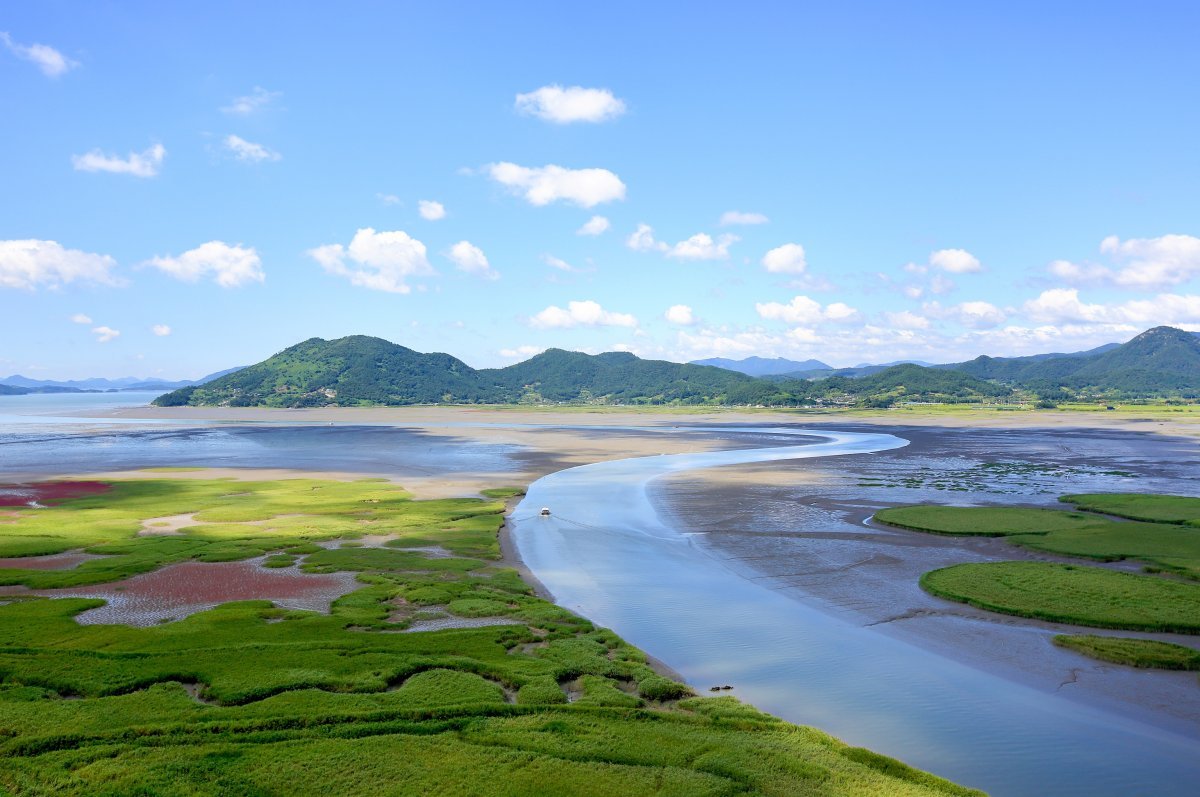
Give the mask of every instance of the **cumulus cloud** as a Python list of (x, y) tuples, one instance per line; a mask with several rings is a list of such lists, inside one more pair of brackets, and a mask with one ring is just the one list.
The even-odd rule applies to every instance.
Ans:
[(68, 249), (52, 240), (25, 239), (21, 240), (0, 240), (0, 288), (15, 288), (33, 290), (40, 286), (54, 289), (68, 283), (83, 282), (115, 284), (116, 280), (111, 273), (116, 264), (115, 260), (109, 256)]
[(665, 244), (656, 240), (653, 233), (653, 229), (650, 225), (643, 223), (639, 223), (636, 229), (626, 240), (626, 246), (635, 251), (666, 251), (670, 248)]
[(844, 303), (838, 302), (823, 306), (818, 302), (806, 296), (798, 295), (786, 304), (776, 302), (756, 303), (755, 307), (760, 317), (770, 320), (780, 320), (792, 325), (811, 326), (825, 321), (846, 322), (858, 317), (858, 311)]
[(589, 300), (583, 301), (570, 301), (565, 309), (554, 305), (549, 306), (532, 317), (528, 323), (537, 328), (570, 328), (582, 326), (592, 327), (601, 326), (637, 327), (637, 320), (633, 315), (605, 310), (599, 303)]
[(547, 254), (542, 256), (542, 260), (551, 267), (566, 272), (576, 272), (580, 270), (575, 267), (566, 261), (551, 255)]
[(170, 326), (163, 324), (157, 324), (152, 326), (152, 331), (155, 336), (163, 337), (171, 335), (172, 330)]
[(576, 231), (576, 235), (595, 236), (601, 235), (610, 228), (610, 221), (606, 217), (598, 215), (594, 215)]
[(439, 202), (431, 200), (419, 200), (418, 205), (418, 212), (423, 219), (431, 221), (442, 220), (446, 215), (446, 211), (444, 206)]
[(9, 33), (0, 31), (0, 40), (10, 52), (19, 58), (33, 63), (44, 75), (54, 78), (58, 77), (79, 66), (79, 63), (67, 57), (54, 48), (47, 45), (35, 43), (28, 45), (22, 45), (13, 40)]
[[(406, 281), (412, 277), (429, 276), (437, 274), (428, 261), (425, 244), (402, 231), (390, 231), (378, 232), (372, 228), (358, 229), (348, 248), (338, 244), (328, 244), (309, 250), (307, 254), (329, 273), (348, 278), (353, 285), (370, 289), (403, 294), (411, 293), (411, 287)], [(348, 265), (348, 260), (355, 265)]]
[(93, 319), (85, 314), (79, 313), (71, 316), (70, 319), (72, 323), (86, 325), (93, 323)]
[(729, 255), (729, 246), (741, 239), (737, 236), (729, 234), (722, 235), (715, 239), (706, 233), (698, 233), (672, 246), (657, 240), (654, 236), (653, 228), (641, 222), (635, 230), (626, 240), (626, 246), (635, 251), (656, 251), (664, 253), (669, 257), (684, 260), (710, 260), (727, 259)]
[(607, 89), (586, 88), (578, 86), (566, 87), (559, 85), (547, 85), (530, 92), (516, 95), (515, 108), (520, 114), (531, 115), (551, 123), (564, 124), (580, 122), (597, 123), (615, 119), (626, 111), (625, 103)]
[(671, 306), (663, 315), (671, 323), (684, 326), (690, 326), (696, 322), (692, 308), (689, 306), (681, 304)]
[(107, 154), (98, 149), (93, 150), (83, 155), (72, 155), (72, 162), (75, 170), (89, 172), (103, 172), (132, 175), (143, 178), (150, 178), (158, 175), (166, 154), (165, 146), (158, 143), (139, 153), (131, 152), (125, 159), (113, 154)]
[(269, 91), (256, 86), (250, 94), (234, 98), (229, 105), (221, 108), (222, 112), (233, 115), (242, 116), (249, 116), (265, 108), (282, 96), (281, 92)]
[(499, 353), (502, 357), (509, 358), (526, 358), (534, 356), (544, 351), (546, 348), (530, 345), (523, 345), (512, 348), (499, 349)]
[(758, 225), (768, 223), (769, 221), (768, 217), (760, 213), (731, 210), (722, 214), (719, 222), (721, 226), (746, 225)]
[(975, 256), (963, 249), (944, 249), (935, 251), (930, 255), (929, 264), (934, 267), (943, 271), (956, 274), (976, 273), (983, 270), (982, 264)]
[(1084, 284), (1104, 282), (1111, 278), (1112, 274), (1108, 268), (1095, 264), (1080, 264), (1065, 260), (1056, 260), (1047, 265), (1047, 271), (1056, 278), (1071, 284)]
[(984, 329), (996, 327), (1004, 322), (1007, 316), (1005, 312), (991, 303), (984, 301), (968, 301), (957, 305), (951, 309), (950, 316), (964, 326), (976, 329)]
[(729, 234), (720, 235), (716, 240), (706, 233), (698, 233), (685, 240), (677, 243), (666, 252), (668, 257), (686, 260), (712, 260), (727, 259), (729, 255), (728, 249), (734, 243), (741, 239), (737, 236)]
[(385, 193), (381, 192), (377, 192), (376, 196), (384, 205), (398, 205), (401, 201), (400, 197), (394, 194)]
[(1170, 234), (1156, 238), (1120, 240), (1117, 236), (1109, 236), (1102, 241), (1100, 248), (1102, 253), (1108, 254), (1121, 266), (1114, 276), (1114, 281), (1119, 285), (1141, 289), (1151, 289), (1180, 284), (1200, 276), (1200, 238), (1187, 235)]
[(1088, 303), (1080, 299), (1078, 289), (1057, 288), (1048, 290), (1023, 305), (1024, 314), (1035, 321), (1053, 325), (1069, 324), (1082, 325), (1090, 324), (1111, 325), (1134, 328), (1164, 324), (1191, 327), (1200, 324), (1200, 295), (1160, 294), (1152, 299), (1141, 299), (1112, 304)]
[(531, 205), (540, 206), (562, 201), (589, 208), (596, 205), (625, 198), (626, 186), (617, 175), (608, 170), (600, 168), (571, 169), (552, 164), (541, 167), (524, 167), (507, 161), (488, 165), (486, 169), (491, 179), (509, 188), (513, 193), (523, 196)]
[(805, 249), (799, 244), (795, 243), (788, 243), (770, 250), (764, 255), (761, 262), (768, 272), (798, 274), (803, 273), (807, 266)]
[(223, 141), (224, 146), (236, 159), (246, 162), (279, 161), (282, 157), (279, 153), (269, 149), (260, 144), (248, 141), (236, 135), (230, 134)]
[(906, 311), (892, 312), (885, 313), (885, 317), (889, 325), (897, 329), (918, 330), (928, 329), (930, 325), (929, 319), (921, 315), (905, 310)]
[(478, 247), (465, 240), (452, 245), (447, 255), (456, 265), (459, 270), (489, 279), (496, 279), (500, 276), (491, 266), (483, 251)]
[(120, 331), (106, 326), (96, 326), (91, 331), (96, 335), (97, 343), (108, 343), (121, 335)]
[(177, 256), (155, 257), (146, 263), (182, 281), (193, 282), (209, 276), (220, 286), (226, 288), (236, 287), (252, 282), (263, 282), (265, 278), (260, 257), (254, 248), (228, 244), (215, 239)]

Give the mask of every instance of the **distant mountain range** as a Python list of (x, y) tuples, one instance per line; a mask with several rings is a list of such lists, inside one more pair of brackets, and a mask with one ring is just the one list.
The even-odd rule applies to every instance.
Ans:
[(521, 363), (499, 369), (475, 369), (447, 353), (424, 354), (374, 337), (352, 336), (330, 341), (313, 337), (262, 362), (180, 388), (155, 400), (160, 406), (207, 405), (291, 407), (435, 404), (527, 403), (710, 404), (780, 406), (835, 405), (887, 406), (898, 401), (969, 402), (1017, 397), (1059, 400), (1080, 395), (1103, 399), (1151, 397), (1200, 398), (1200, 335), (1168, 327), (1156, 327), (1123, 344), (1111, 344), (1087, 351), (1008, 358), (979, 357), (968, 362), (939, 365), (907, 363), (777, 373), (762, 377), (707, 363), (720, 362), (761, 371), (782, 367), (826, 365), (818, 361), (798, 362), (778, 359), (714, 360), (685, 364), (641, 359), (629, 353), (613, 352), (595, 355), (551, 349)]
[(196, 380), (170, 381), (150, 378), (128, 377), (114, 379), (92, 378), (77, 380), (38, 380), (16, 374), (6, 377), (0, 377), (0, 395), (36, 393), (89, 392), (100, 392), (134, 390), (162, 390), (167, 391), (193, 385), (201, 384), (237, 371), (240, 367), (223, 370), (206, 376)]
[(817, 370), (832, 370), (831, 366), (815, 359), (796, 361), (783, 358), (765, 358), (753, 356), (738, 360), (723, 358), (713, 358), (691, 361), (691, 364), (717, 367), (742, 373), (753, 376), (765, 376), (791, 374)]

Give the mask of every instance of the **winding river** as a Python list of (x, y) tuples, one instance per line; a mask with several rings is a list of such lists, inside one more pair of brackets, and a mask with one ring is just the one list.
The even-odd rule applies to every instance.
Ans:
[[(553, 473), (533, 483), (512, 516), (512, 535), (523, 561), (560, 604), (612, 630), (673, 668), (701, 692), (711, 685), (733, 684), (737, 697), (789, 721), (819, 727), (850, 743), (865, 746), (994, 795), (1193, 795), (1200, 775), (1200, 746), (1192, 740), (1001, 678), (825, 613), (740, 575), (682, 531), (663, 524), (649, 499), (647, 488), (652, 479), (679, 471), (738, 464), (872, 453), (905, 446), (908, 442), (892, 435), (770, 429), (763, 433), (796, 435), (795, 445), (626, 459), (589, 464)], [(542, 506), (553, 509), (548, 518), (537, 514)]]

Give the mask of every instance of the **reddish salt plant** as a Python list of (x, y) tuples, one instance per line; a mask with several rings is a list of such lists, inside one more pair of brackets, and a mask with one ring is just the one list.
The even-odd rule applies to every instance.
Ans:
[(8, 558), (0, 558), (0, 569), (51, 570), (65, 570), (72, 569), (84, 562), (104, 558), (103, 556), (75, 551), (49, 555)]
[(260, 558), (248, 561), (215, 563), (188, 562), (175, 564), (121, 581), (85, 587), (37, 591), (47, 597), (80, 597), (104, 599), (105, 606), (83, 612), (76, 619), (82, 624), (119, 624), (146, 626), (182, 618), (229, 601), (268, 600), (283, 608), (328, 612), (332, 601), (356, 587), (355, 573), (309, 574), (294, 568), (263, 568)]
[(51, 481), (26, 484), (14, 484), (0, 485), (0, 506), (27, 506), (32, 504), (51, 505), (65, 500), (99, 494), (109, 491), (113, 487), (109, 483), (97, 481)]

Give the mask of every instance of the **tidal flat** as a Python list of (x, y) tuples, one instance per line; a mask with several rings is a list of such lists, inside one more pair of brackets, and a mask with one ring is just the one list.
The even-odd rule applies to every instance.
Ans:
[[(914, 586), (922, 570), (961, 561), (964, 548), (980, 561), (1010, 558), (1007, 543), (997, 540), (948, 541), (868, 524), (875, 508), (917, 501), (997, 501), (1042, 506), (1061, 493), (1131, 489), (1180, 493), (1180, 480), (1196, 462), (1194, 437), (1184, 422), (1177, 436), (1155, 422), (1101, 415), (1097, 429), (1059, 415), (1040, 427), (1027, 415), (989, 416), (978, 429), (973, 420), (924, 418), (917, 425), (889, 426), (896, 414), (880, 413), (855, 428), (846, 417), (759, 413), (638, 413), (467, 408), (412, 408), (381, 410), (202, 410), (190, 412), (132, 408), (106, 412), (122, 418), (63, 418), (49, 434), (49, 443), (64, 437), (56, 465), (94, 474), (88, 478), (277, 479), (309, 473), (325, 477), (375, 476), (402, 485), (416, 498), (467, 496), (494, 484), (524, 484), (567, 467), (627, 458), (796, 445), (796, 437), (769, 431), (778, 425), (896, 433), (911, 444), (891, 452), (677, 473), (650, 486), (660, 519), (683, 531), (713, 562), (747, 582), (767, 584), (786, 602), (817, 609), (805, 622), (878, 642), (879, 651), (919, 648), (951, 671), (970, 670), (1077, 703), (1082, 715), (1129, 723), (1195, 746), (1194, 673), (1152, 673), (1148, 682), (1130, 668), (1096, 662), (1064, 649), (1048, 654), (1054, 627), (1025, 629), (950, 611)], [(903, 726), (879, 730), (879, 720), (887, 716), (855, 696), (833, 711), (786, 712), (738, 681), (732, 693), (803, 724), (814, 724), (856, 744), (892, 753), (970, 785), (988, 785), (995, 795), (1029, 793), (1004, 781), (1021, 744), (978, 754), (964, 738), (943, 745), (925, 724), (941, 710), (934, 702), (908, 714)], [(731, 657), (761, 659), (767, 665), (786, 653), (786, 646), (774, 651), (713, 648), (705, 674), (686, 678), (703, 695)], [(666, 633), (639, 645), (667, 664), (658, 670), (674, 677), (690, 672)], [(417, 624), (437, 620), (442, 602), (425, 607), (391, 606), (388, 610)], [(1138, 779), (1112, 781), (1109, 792), (1067, 773), (1083, 794), (1116, 793)], [(872, 676), (857, 668), (844, 674), (848, 690)], [(805, 665), (821, 673), (822, 652), (805, 652)], [(568, 696), (583, 696), (583, 682), (570, 682)], [(1026, 761), (1025, 783), (1038, 781), (1032, 764)], [(1013, 635), (996, 641), (995, 626), (1006, 627)], [(148, 473), (128, 471), (143, 464), (160, 468)], [(926, 751), (924, 760), (907, 754), (912, 748)], [(705, 640), (702, 624), (689, 639)], [(0, 443), (29, 444), (18, 435)], [(903, 550), (921, 557), (905, 564)], [(754, 616), (755, 606), (732, 607)], [(591, 618), (587, 607), (566, 606)], [(56, 473), (44, 464), (35, 476)], [(1098, 770), (1113, 763), (1101, 754)], [(679, 603), (664, 594), (664, 608)]]

